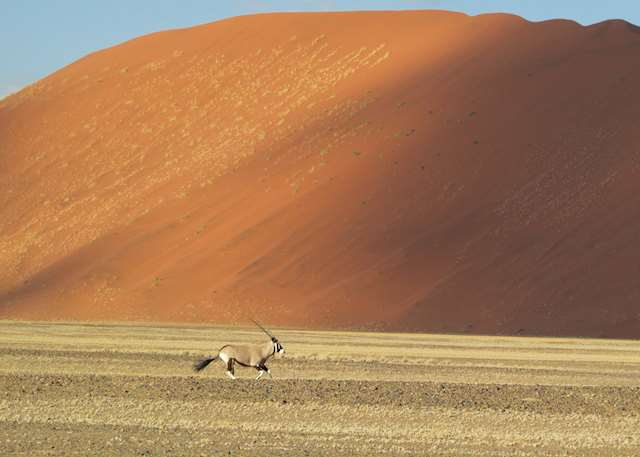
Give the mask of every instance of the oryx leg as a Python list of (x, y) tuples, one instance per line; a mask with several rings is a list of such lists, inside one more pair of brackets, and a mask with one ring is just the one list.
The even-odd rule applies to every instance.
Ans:
[(261, 371), (259, 377), (266, 372), (269, 376), (272, 380), (273, 379), (272, 374), (271, 376), (270, 369), (263, 363), (258, 366), (259, 371), (260, 369)]
[(229, 359), (227, 363), (227, 370), (226, 374), (232, 379), (236, 379), (234, 373), (234, 371), (235, 359)]
[[(269, 371), (267, 367), (263, 364), (259, 364), (254, 367), (259, 371), (259, 372), (258, 376), (255, 379), (257, 380), (261, 378), (264, 374), (266, 372), (268, 373)], [(270, 373), (269, 374), (271, 377)]]

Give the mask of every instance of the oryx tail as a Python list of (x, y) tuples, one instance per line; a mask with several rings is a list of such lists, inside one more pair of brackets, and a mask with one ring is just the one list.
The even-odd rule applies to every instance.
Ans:
[(211, 363), (218, 359), (219, 357), (220, 356), (216, 356), (214, 357), (206, 358), (202, 359), (193, 365), (193, 370), (197, 372), (201, 371)]

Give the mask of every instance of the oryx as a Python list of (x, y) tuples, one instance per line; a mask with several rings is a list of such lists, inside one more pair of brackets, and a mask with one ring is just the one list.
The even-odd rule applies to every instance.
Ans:
[(219, 359), (228, 365), (226, 374), (231, 378), (235, 380), (234, 367), (236, 362), (242, 366), (255, 368), (260, 372), (255, 379), (260, 379), (265, 372), (272, 378), (269, 368), (265, 364), (268, 359), (277, 353), (280, 354), (284, 353), (284, 348), (274, 336), (263, 327), (255, 321), (252, 321), (270, 337), (270, 341), (263, 344), (251, 344), (241, 345), (231, 344), (223, 346), (215, 357), (205, 358), (197, 362), (193, 367), (194, 371), (198, 372), (202, 370), (212, 362)]

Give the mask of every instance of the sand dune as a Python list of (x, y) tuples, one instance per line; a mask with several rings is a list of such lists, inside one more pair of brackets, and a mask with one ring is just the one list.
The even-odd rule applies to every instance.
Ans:
[(255, 317), (275, 325), (450, 332), (640, 337), (638, 262), (640, 255), (640, 213), (637, 207), (637, 184), (640, 172), (640, 29), (620, 20), (584, 27), (569, 21), (528, 22), (512, 15), (468, 15), (428, 11), (318, 14), (270, 14), (235, 18), (197, 27), (151, 34), (95, 53), (0, 101), (0, 318), (134, 320), (237, 323)]

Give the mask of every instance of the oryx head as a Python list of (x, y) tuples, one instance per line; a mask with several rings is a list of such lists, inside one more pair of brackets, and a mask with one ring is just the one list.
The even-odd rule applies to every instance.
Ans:
[(269, 336), (274, 346), (274, 354), (276, 353), (280, 354), (284, 353), (284, 348), (282, 345), (275, 336), (274, 336), (267, 330), (254, 320), (252, 319), (253, 322), (264, 332)]

